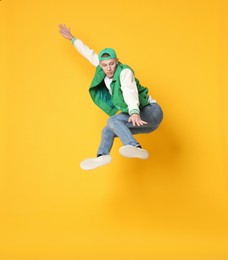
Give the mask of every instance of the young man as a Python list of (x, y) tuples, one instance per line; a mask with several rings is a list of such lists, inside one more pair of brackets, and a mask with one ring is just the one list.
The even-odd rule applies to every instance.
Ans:
[[(98, 149), (96, 158), (90, 158), (82, 161), (80, 165), (83, 170), (91, 170), (111, 162), (111, 158), (110, 153), (113, 143), (115, 137), (119, 137), (123, 145), (119, 150), (120, 154), (129, 158), (134, 158), (147, 159), (149, 155), (147, 151), (143, 149), (133, 136), (134, 134), (147, 133), (151, 132), (158, 128), (163, 118), (163, 113), (161, 107), (148, 94), (148, 89), (140, 85), (139, 81), (134, 76), (134, 72), (130, 67), (119, 62), (115, 52), (112, 48), (107, 48), (100, 51), (99, 56), (81, 41), (73, 36), (69, 28), (64, 25), (60, 24), (59, 29), (60, 34), (71, 42), (80, 54), (86, 58), (90, 63), (96, 67), (96, 71), (90, 87), (89, 92), (94, 103), (110, 116), (103, 130), (100, 145)], [(121, 112), (116, 114), (119, 110)]]

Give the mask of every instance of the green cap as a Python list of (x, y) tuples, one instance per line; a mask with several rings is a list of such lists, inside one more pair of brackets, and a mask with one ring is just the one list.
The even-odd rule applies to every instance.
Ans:
[[(111, 59), (113, 59), (117, 58), (115, 50), (111, 48), (106, 48), (102, 50), (101, 50), (99, 54), (99, 61)], [(101, 57), (105, 54), (107, 54), (110, 56), (103, 57)]]

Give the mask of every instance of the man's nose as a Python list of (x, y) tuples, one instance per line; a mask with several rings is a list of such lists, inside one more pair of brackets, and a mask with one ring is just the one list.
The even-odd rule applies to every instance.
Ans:
[(111, 68), (108, 64), (107, 69), (109, 72), (111, 69)]

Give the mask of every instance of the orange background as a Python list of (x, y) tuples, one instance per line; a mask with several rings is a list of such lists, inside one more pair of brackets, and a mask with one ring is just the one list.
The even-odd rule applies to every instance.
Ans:
[[(228, 119), (227, 98), (228, 72), (228, 1), (204, 0), (182, 1), (178, 0), (162, 1), (92, 1), (43, 1), (13, 1), (1, 0), (0, 5), (0, 61), (1, 109), (0, 184), (1, 213), (0, 218), (0, 259), (100, 259), (212, 259), (209, 257), (228, 259), (227, 189)], [(104, 47), (114, 47), (121, 61), (131, 66), (142, 84), (148, 87), (153, 98), (157, 100), (164, 110), (164, 120), (160, 128), (152, 134), (138, 136), (138, 140), (152, 154), (147, 161), (132, 160), (121, 157), (118, 152), (121, 142), (116, 140), (112, 151), (113, 163), (93, 171), (83, 171), (78, 167), (81, 160), (95, 155), (99, 143), (101, 130), (106, 123), (107, 116), (90, 101), (88, 90), (94, 71), (93, 66), (80, 56), (70, 43), (58, 33), (58, 23), (64, 23), (70, 26), (73, 34), (82, 40), (97, 52)]]

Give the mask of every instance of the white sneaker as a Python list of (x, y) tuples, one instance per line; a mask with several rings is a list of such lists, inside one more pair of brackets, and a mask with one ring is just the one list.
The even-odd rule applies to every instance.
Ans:
[(95, 158), (91, 158), (84, 160), (80, 163), (80, 167), (84, 170), (91, 170), (104, 165), (110, 163), (111, 161), (112, 160), (110, 155), (103, 155)]
[(122, 146), (119, 150), (120, 154), (125, 157), (130, 158), (137, 158), (144, 159), (144, 160), (148, 158), (149, 157), (149, 153), (145, 150), (141, 148), (129, 145), (125, 145), (127, 146)]

